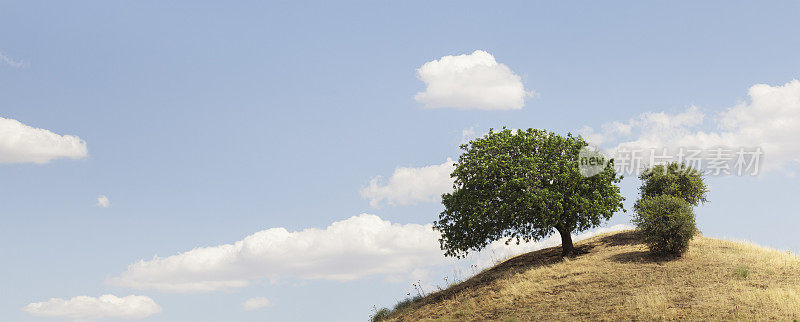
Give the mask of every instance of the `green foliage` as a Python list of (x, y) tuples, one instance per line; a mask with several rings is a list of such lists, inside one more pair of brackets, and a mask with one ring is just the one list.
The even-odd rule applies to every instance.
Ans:
[(703, 174), (697, 170), (680, 163), (673, 162), (666, 165), (658, 165), (642, 173), (639, 177), (644, 183), (640, 188), (641, 198), (651, 197), (666, 194), (678, 197), (683, 199), (693, 206), (697, 206), (702, 202), (707, 202), (707, 196), (708, 189), (703, 180)]
[(415, 295), (415, 296), (407, 298), (401, 301), (400, 301), (394, 306), (393, 311), (398, 311), (410, 306), (411, 305), (419, 301), (423, 298), (421, 295)]
[(661, 255), (669, 254), (674, 255), (682, 255), (688, 248), (689, 242), (696, 233), (695, 218), (691, 205), (683, 199), (675, 196), (666, 195), (650, 196), (640, 199), (634, 206), (635, 213), (633, 221), (642, 234), (644, 241), (653, 253)]
[(371, 321), (374, 322), (380, 321), (386, 319), (391, 313), (391, 311), (387, 308), (383, 307), (383, 308), (377, 310), (375, 314), (371, 316)]
[(508, 237), (506, 243), (535, 240), (549, 236), (554, 229), (562, 233), (562, 242), (565, 256), (573, 253), (570, 232), (582, 231), (599, 225), (621, 209), (623, 198), (616, 183), (621, 180), (613, 169), (613, 159), (601, 173), (587, 178), (580, 174), (578, 160), (579, 150), (588, 144), (580, 137), (573, 137), (570, 133), (565, 137), (548, 131), (533, 129), (515, 132), (505, 129), (499, 132), (490, 130), (489, 134), (461, 146), (463, 151), (451, 176), (455, 178), (454, 191), (443, 195), (442, 202), (445, 208), (433, 227), (442, 233), (440, 244), (446, 256), (464, 257), (470, 250), (478, 251), (493, 241)]
[(744, 279), (748, 277), (750, 275), (750, 271), (749, 267), (745, 265), (742, 265), (735, 268), (734, 273), (737, 277)]
[(642, 173), (639, 177), (643, 182), (640, 188), (641, 199), (636, 203), (635, 208), (636, 213), (634, 222), (642, 232), (646, 242), (653, 253), (679, 255), (685, 252), (691, 239), (697, 231), (692, 206), (696, 206), (707, 201), (708, 188), (704, 182), (703, 175), (700, 171), (680, 163), (673, 162), (666, 165), (658, 165)]
[(415, 295), (415, 296), (407, 298), (403, 300), (398, 302), (393, 309), (389, 309), (384, 307), (376, 311), (376, 313), (371, 316), (371, 321), (375, 322), (376, 321), (380, 321), (385, 319), (389, 317), (393, 313), (398, 312), (404, 309), (421, 300), (424, 297), (420, 295)]

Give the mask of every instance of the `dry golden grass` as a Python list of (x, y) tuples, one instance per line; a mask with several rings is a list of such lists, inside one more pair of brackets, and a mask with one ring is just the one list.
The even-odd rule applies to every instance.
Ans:
[(679, 319), (700, 320), (800, 320), (800, 257), (784, 252), (763, 248), (747, 243), (725, 241), (697, 236), (692, 241), (689, 251), (680, 258), (652, 257), (632, 230), (598, 236), (575, 245), (583, 254), (575, 258), (560, 260), (558, 248), (546, 249), (514, 257), (461, 283), (426, 297), (422, 300), (389, 316), (389, 321), (441, 320), (499, 320), (506, 321), (559, 320), (669, 320)]

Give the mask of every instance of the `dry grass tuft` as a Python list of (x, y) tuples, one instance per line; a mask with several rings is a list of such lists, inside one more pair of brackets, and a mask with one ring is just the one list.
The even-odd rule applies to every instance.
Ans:
[(653, 257), (639, 240), (635, 232), (627, 231), (598, 236), (577, 244), (583, 254), (575, 258), (561, 261), (559, 248), (550, 248), (514, 257), (461, 283), (431, 295), (389, 316), (388, 320), (403, 321), (430, 320), (587, 320), (668, 320), (681, 319), (704, 320), (790, 320), (800, 319), (800, 257), (784, 252), (764, 248), (748, 243), (719, 240), (697, 236), (692, 240), (689, 251), (680, 258)]

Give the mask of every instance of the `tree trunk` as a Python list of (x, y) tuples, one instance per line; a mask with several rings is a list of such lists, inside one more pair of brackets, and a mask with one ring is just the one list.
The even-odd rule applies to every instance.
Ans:
[(562, 242), (562, 257), (567, 257), (575, 255), (575, 250), (573, 244), (570, 230), (561, 228), (557, 228), (557, 229), (561, 236)]

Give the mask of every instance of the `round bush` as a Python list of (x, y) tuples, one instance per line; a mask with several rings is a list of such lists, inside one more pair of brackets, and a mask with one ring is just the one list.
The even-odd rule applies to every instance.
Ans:
[(641, 233), (644, 241), (653, 253), (661, 255), (669, 254), (674, 255), (682, 255), (688, 248), (689, 242), (696, 232), (695, 217), (691, 206), (688, 202), (681, 198), (669, 195), (660, 195), (640, 199), (634, 207), (635, 213), (633, 221)]

